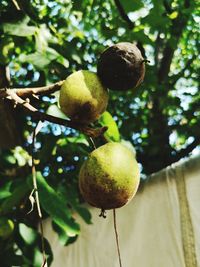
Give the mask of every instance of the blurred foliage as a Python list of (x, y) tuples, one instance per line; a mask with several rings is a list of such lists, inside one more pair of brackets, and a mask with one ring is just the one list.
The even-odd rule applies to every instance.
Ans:
[[(111, 92), (108, 110), (95, 125), (107, 125), (109, 129), (105, 135), (106, 139), (117, 141), (123, 140), (129, 146), (134, 145), (143, 175), (157, 171), (188, 154), (199, 144), (200, 136), (199, 128), (200, 114), (199, 101), (200, 103), (199, 82), (200, 65), (199, 58), (199, 19), (200, 11), (196, 0), (139, 0), (113, 1), (87, 0), (81, 1), (41, 0), (17, 1), (20, 6), (19, 11), (12, 0), (1, 0), (0, 7), (0, 64), (10, 68), (12, 88), (41, 86), (64, 79), (75, 70), (86, 69), (96, 71), (97, 60), (101, 52), (109, 45), (123, 41), (134, 42), (145, 49), (145, 55), (150, 62), (147, 66), (145, 81), (137, 90), (125, 92)], [(91, 215), (82, 203), (83, 201), (79, 195), (77, 177), (81, 164), (93, 148), (91, 140), (74, 130), (46, 122), (38, 135), (34, 153), (35, 153), (39, 194), (44, 218), (52, 218), (52, 227), (62, 244), (67, 245), (75, 241), (80, 231), (73, 215), (78, 213), (86, 223), (91, 223)], [(30, 161), (31, 161), (31, 134), (36, 122), (21, 111), (18, 116), (25, 122), (19, 130), (24, 142), (11, 150), (0, 150), (0, 219), (5, 223), (0, 232), (0, 261), (2, 267), (19, 266), (41, 266), (42, 258), (40, 236), (37, 230), (38, 218), (35, 208), (30, 214), (31, 205), (29, 198), (32, 188)], [(34, 100), (34, 105), (42, 111), (60, 117), (64, 116), (57, 107), (56, 95), (52, 97), (41, 97), (39, 101)], [(47, 240), (44, 241), (49, 264), (51, 263), (53, 256)], [(102, 140), (94, 140), (96, 145), (101, 144)]]

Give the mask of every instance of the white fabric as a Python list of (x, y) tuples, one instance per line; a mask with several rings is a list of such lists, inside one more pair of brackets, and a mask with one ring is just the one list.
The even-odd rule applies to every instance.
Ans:
[[(122, 267), (200, 267), (200, 156), (174, 164), (166, 169), (152, 176), (140, 185), (140, 189), (133, 200), (125, 207), (116, 210), (118, 231), (122, 262)], [(81, 233), (77, 241), (73, 244), (66, 247), (60, 246), (57, 236), (52, 230), (50, 221), (46, 223), (44, 229), (45, 235), (50, 242), (54, 255), (54, 259), (52, 267), (119, 267), (113, 223), (113, 215), (112, 211), (107, 211), (107, 218), (103, 219), (98, 216), (100, 212), (98, 209), (91, 208), (93, 225), (87, 225), (79, 217), (78, 220), (81, 225)], [(186, 219), (180, 218), (182, 213)], [(183, 194), (185, 189), (186, 195)]]

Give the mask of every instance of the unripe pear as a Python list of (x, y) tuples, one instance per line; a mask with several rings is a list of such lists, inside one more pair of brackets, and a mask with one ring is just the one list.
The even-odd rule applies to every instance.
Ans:
[(121, 42), (110, 47), (105, 50), (100, 56), (97, 66), (97, 72), (104, 85), (108, 88), (112, 90), (120, 90), (124, 91), (135, 88), (140, 85), (144, 78), (145, 72), (145, 61), (141, 54), (140, 50), (133, 43), (125, 42)]
[(96, 149), (90, 153), (87, 160), (83, 164), (80, 170), (79, 177), (79, 185), (80, 191), (85, 201), (95, 207), (102, 209), (102, 210), (113, 209), (121, 207), (128, 203), (134, 196), (138, 188), (140, 178), (140, 174), (138, 164), (131, 150), (123, 145), (119, 143), (114, 142), (110, 142)]
[(64, 114), (68, 116), (71, 120), (87, 124), (96, 120), (100, 117), (100, 116), (106, 109), (108, 101), (108, 92), (106, 88), (102, 84), (100, 80), (96, 74), (90, 71), (84, 70), (80, 70), (68, 76), (61, 87), (59, 101), (60, 107)]

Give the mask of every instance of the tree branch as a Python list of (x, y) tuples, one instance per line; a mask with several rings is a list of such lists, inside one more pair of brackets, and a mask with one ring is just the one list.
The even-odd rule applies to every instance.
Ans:
[(80, 123), (70, 121), (63, 119), (50, 115), (44, 113), (39, 111), (34, 107), (27, 101), (25, 101), (20, 97), (17, 94), (14, 90), (10, 89), (8, 89), (7, 92), (7, 97), (11, 100), (17, 105), (19, 105), (26, 109), (33, 117), (35, 117), (40, 120), (44, 120), (61, 125), (75, 129), (80, 131), (89, 136), (93, 138), (95, 138), (102, 135), (107, 129), (107, 127), (96, 128), (92, 128)]
[(168, 1), (164, 0), (163, 3), (164, 6), (166, 11), (168, 14), (172, 13), (173, 9), (172, 10), (170, 3), (169, 5)]
[(177, 161), (184, 157), (188, 156), (191, 151), (192, 153), (192, 150), (196, 148), (200, 143), (200, 137), (196, 137), (196, 139), (190, 144), (185, 148), (180, 150), (180, 152), (179, 150), (175, 156), (175, 160), (173, 162)]
[(190, 6), (190, 0), (185, 0), (184, 2), (185, 8), (189, 8)]
[(154, 54), (155, 66), (158, 66), (159, 62), (158, 58), (160, 50), (161, 40), (160, 36), (160, 32), (158, 32), (155, 43), (155, 50)]
[[(144, 59), (146, 59), (147, 58), (145, 54), (145, 50), (141, 42), (139, 40), (137, 43), (137, 47), (138, 47)], [(149, 61), (147, 60), (147, 62), (151, 62)]]
[(59, 91), (64, 81), (59, 81), (59, 82), (47, 86), (31, 88), (16, 88), (10, 89), (4, 88), (0, 89), (0, 98), (6, 98), (9, 91), (10, 90), (14, 91), (17, 95), (18, 96), (24, 98), (34, 95), (49, 95), (57, 91)]
[[(116, 6), (122, 18), (127, 24), (129, 29), (132, 30), (135, 26), (134, 22), (130, 20), (130, 19), (126, 13), (120, 1), (121, 0), (114, 0)], [(145, 50), (141, 42), (139, 40), (137, 43), (137, 46), (140, 50), (143, 57), (146, 58), (145, 54)]]
[(133, 29), (135, 25), (134, 22), (132, 22), (126, 13), (120, 1), (121, 0), (114, 0), (116, 6), (120, 14), (123, 19), (128, 25), (129, 29)]
[(170, 68), (173, 57), (175, 51), (175, 47), (174, 50), (170, 45), (169, 43), (168, 43), (165, 48), (163, 54), (163, 56), (158, 73), (158, 78), (160, 83), (162, 83), (167, 77), (170, 70)]
[[(13, 111), (12, 105), (8, 105), (11, 103), (6, 103), (6, 101), (5, 100), (0, 98), (0, 123), (1, 127), (0, 134), (0, 149), (5, 148), (5, 149), (14, 147), (15, 146), (21, 144), (22, 140), (22, 137), (18, 130), (19, 125), (20, 123), (19, 116), (14, 112)], [(0, 65), (0, 88), (9, 87), (10, 81), (10, 74), (9, 67), (5, 65)]]
[[(181, 11), (183, 10), (179, 10), (179, 13), (177, 18), (173, 20), (171, 28), (171, 37), (167, 42), (165, 48), (163, 52), (163, 56), (161, 62), (160, 67), (158, 71), (158, 79), (160, 83), (164, 82), (167, 78), (169, 73), (172, 60), (180, 38), (185, 27), (188, 21), (190, 14), (186, 14)], [(187, 8), (191, 7), (189, 6), (187, 1), (186, 9)], [(171, 43), (173, 43), (173, 47), (172, 45)]]

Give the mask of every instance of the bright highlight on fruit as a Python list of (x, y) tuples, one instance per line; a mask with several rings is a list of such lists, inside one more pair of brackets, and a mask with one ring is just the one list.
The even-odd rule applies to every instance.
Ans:
[(104, 85), (108, 88), (112, 90), (122, 90), (126, 91), (127, 90), (132, 89), (140, 85), (144, 78), (145, 72), (145, 61), (141, 54), (140, 50), (133, 43), (123, 42), (112, 46), (106, 49), (101, 55), (98, 62), (97, 68), (97, 72)]
[(59, 102), (61, 110), (68, 116), (71, 120), (87, 124), (93, 122), (99, 118), (101, 114), (105, 111), (108, 103), (108, 92), (106, 88), (102, 84), (100, 80), (96, 74), (90, 71), (85, 70), (81, 70), (74, 73), (67, 77), (62, 86), (60, 92)]
[(113, 209), (121, 207), (128, 203), (133, 197), (138, 189), (140, 178), (140, 174), (138, 164), (131, 150), (126, 147), (120, 143), (110, 142), (96, 149), (90, 154), (88, 158), (83, 164), (80, 171), (79, 176), (79, 185), (80, 191), (85, 201), (95, 207), (102, 209), (102, 210)]

